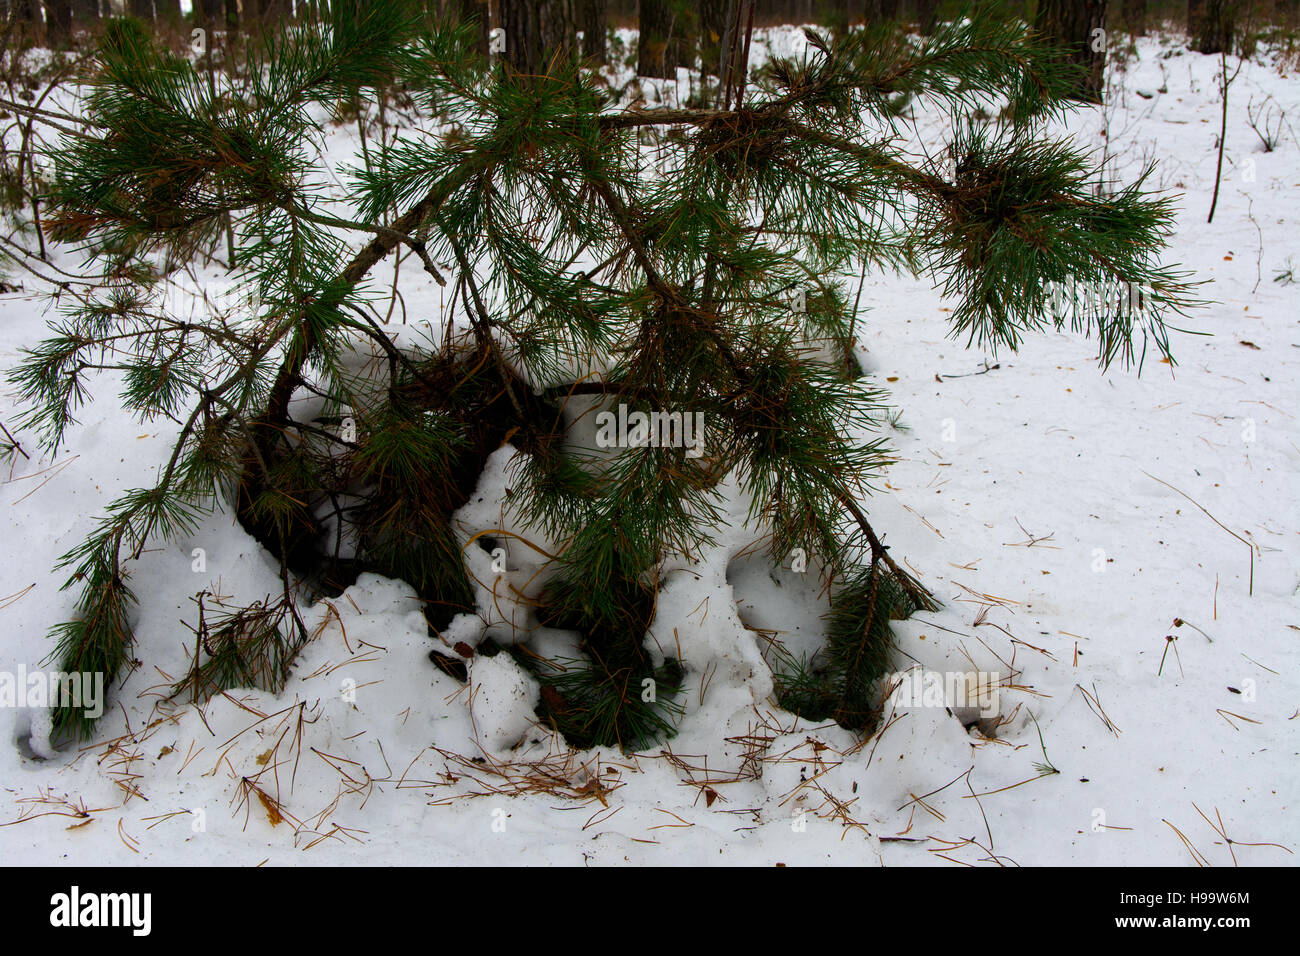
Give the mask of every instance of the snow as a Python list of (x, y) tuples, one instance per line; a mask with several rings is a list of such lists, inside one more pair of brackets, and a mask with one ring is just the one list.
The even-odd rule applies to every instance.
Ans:
[(518, 746), (535, 721), (533, 712), (541, 697), (538, 682), (508, 655), (499, 654), (492, 657), (479, 657), (474, 661), (470, 674), (470, 709), (477, 738), (489, 749), (496, 752), (508, 751)]
[[(437, 670), (426, 655), (515, 640), (546, 558), (512, 536), (526, 534), (508, 504), (511, 447), (496, 453), (458, 520), (479, 608), (431, 641), (411, 587), (367, 573), (341, 597), (307, 608), (308, 643), (282, 693), (234, 690), (199, 707), (161, 701), (188, 663), (200, 590), (250, 602), (279, 590), (277, 566), (227, 514), (210, 517), (190, 539), (153, 545), (133, 568), (140, 668), (117, 690), (91, 744), (55, 752), (42, 708), (0, 707), (0, 824), (0, 853), (9, 863), (166, 864), (347, 863), (507, 863), (1195, 865), (1175, 826), (1213, 864), (1292, 864), (1297, 846), (1297, 667), (1300, 663), (1297, 386), (1300, 286), (1272, 281), (1298, 257), (1300, 146), (1291, 131), (1267, 154), (1247, 124), (1245, 103), (1270, 96), (1290, 115), (1300, 115), (1296, 81), (1265, 56), (1247, 63), (1232, 87), (1224, 171), (1214, 223), (1206, 224), (1216, 165), (1218, 59), (1185, 52), (1170, 37), (1147, 37), (1112, 81), (1107, 107), (1074, 113), (1068, 131), (1100, 152), (1121, 181), (1158, 159), (1156, 184), (1183, 195), (1169, 259), (1194, 270), (1210, 300), (1172, 340), (1178, 364), (1099, 372), (1092, 344), (1071, 333), (1031, 336), (1017, 355), (972, 353), (946, 337), (948, 303), (923, 278), (868, 276), (859, 355), (903, 414), (891, 436), (898, 458), (867, 502), (873, 524), (945, 605), (896, 625), (899, 671), (998, 674), (998, 718), (973, 709), (901, 705), (869, 740), (833, 725), (815, 725), (778, 709), (761, 649), (774, 633), (797, 655), (817, 648), (823, 626), (815, 573), (770, 566), (737, 505), (715, 547), (667, 571), (649, 646), (687, 665), (679, 734), (644, 753), (570, 752), (532, 717), (539, 687), (507, 654), (470, 656), (468, 686)], [(139, 425), (117, 410), (106, 380), (57, 457), (17, 456), (3, 489), (0, 671), (36, 670), (52, 648), (46, 631), (69, 615), (73, 595), (51, 569), (119, 492), (150, 483), (175, 431), (167, 422)], [(11, 273), (24, 289), (2, 295), (5, 367), (41, 337), (48, 307), (40, 280)], [(402, 272), (410, 332), (443, 301), (425, 274)], [(539, 653), (573, 655), (576, 636), (548, 629), (532, 638)], [(921, 113), (915, 143), (934, 145), (942, 119)], [(329, 132), (331, 156), (349, 157), (355, 129)], [(483, 532), (505, 550), (504, 571), (470, 538)], [(802, 42), (794, 30), (776, 30), (770, 46), (785, 50)], [(3, 395), (0, 420), (14, 421), (13, 395)]]

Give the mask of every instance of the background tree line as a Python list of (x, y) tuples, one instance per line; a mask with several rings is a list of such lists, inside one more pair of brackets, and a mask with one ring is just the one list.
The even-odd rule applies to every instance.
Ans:
[[(813, 23), (840, 28), (859, 22), (898, 20), (928, 34), (940, 19), (958, 14), (964, 0), (426, 0), (432, 11), (453, 12), (480, 23), (485, 51), (489, 29), (501, 27), (508, 38), (506, 56), (518, 69), (539, 70), (554, 51), (580, 46), (584, 55), (602, 63), (607, 58), (606, 35), (610, 27), (638, 28), (637, 67), (639, 75), (669, 77), (679, 67), (702, 65), (717, 72), (719, 51), (738, 20), (742, 30), (751, 16), (755, 26)], [(1167, 23), (1187, 29), (1194, 49), (1207, 54), (1230, 48), (1243, 27), (1279, 22), (1295, 28), (1300, 0), (1015, 0), (1007, 6), (1040, 28), (1070, 42), (1081, 42), (1106, 22), (1140, 35), (1150, 25)], [(206, 24), (229, 29), (312, 17), (320, 0), (190, 0), (185, 11), (180, 0), (0, 0), (0, 13), (8, 27), (24, 31), (30, 40), (57, 45), (68, 43), (77, 30), (94, 28), (102, 17), (125, 13), (144, 21), (177, 27)]]

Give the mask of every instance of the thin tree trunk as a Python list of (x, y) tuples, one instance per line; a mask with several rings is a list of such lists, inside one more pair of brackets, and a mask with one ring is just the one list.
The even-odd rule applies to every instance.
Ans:
[(757, 0), (736, 0), (730, 6), (730, 18), (722, 49), (722, 74), (720, 78), (718, 104), (723, 109), (739, 108), (748, 80), (748, 71), (751, 37), (757, 11)]
[(152, 22), (154, 19), (154, 12), (152, 0), (128, 0), (127, 9), (130, 15), (146, 22)]
[(1073, 98), (1096, 103), (1101, 103), (1106, 59), (1106, 42), (1105, 25), (1107, 4), (1106, 0), (1040, 0), (1034, 26), (1038, 31), (1054, 40), (1068, 51), (1070, 61), (1082, 66), (1085, 70)]
[(1222, 98), (1221, 121), (1221, 128), (1219, 136), (1215, 184), (1212, 201), (1207, 220), (1207, 224), (1212, 223), (1217, 204), (1222, 178), (1223, 159), (1226, 141), (1226, 121), (1228, 110), (1228, 101), (1229, 89), (1231, 81), (1241, 69), (1240, 60), (1237, 70), (1231, 79), (1226, 74), (1226, 52), (1220, 51), (1220, 82)]

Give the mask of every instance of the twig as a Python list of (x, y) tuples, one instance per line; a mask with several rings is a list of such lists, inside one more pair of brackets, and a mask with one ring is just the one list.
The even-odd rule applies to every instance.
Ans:
[(1221, 79), (1222, 101), (1221, 130), (1219, 140), (1218, 156), (1216, 178), (1211, 207), (1207, 220), (1207, 224), (1212, 222), (1218, 199), (1222, 175), (1222, 169), (1226, 135), (1226, 120), (1228, 108), (1228, 96), (1229, 86), (1239, 73), (1244, 63), (1239, 57), (1238, 67), (1230, 79), (1226, 74), (1226, 49), (1221, 52)]
[(1250, 569), (1249, 594), (1253, 597), (1253, 578), (1254, 554), (1255, 546), (1230, 529), (1216, 518), (1201, 505), (1188, 495), (1170, 484), (1144, 471), (1147, 476), (1176, 492), (1196, 506), (1220, 527), (1241, 542), (1247, 544), (1250, 555)]
[(28, 455), (16, 438), (15, 439), (1, 420), (0, 427), (11, 446), (30, 461), (30, 455)]

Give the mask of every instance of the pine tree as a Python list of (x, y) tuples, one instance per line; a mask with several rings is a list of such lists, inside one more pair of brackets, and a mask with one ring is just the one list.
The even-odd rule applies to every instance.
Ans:
[[(510, 650), (544, 685), (540, 713), (573, 743), (643, 747), (671, 732), (685, 662), (649, 651), (663, 564), (702, 551), (717, 532), (728, 477), (743, 491), (776, 565), (801, 548), (831, 594), (827, 648), (811, 661), (772, 656), (780, 700), (798, 713), (868, 728), (890, 651), (890, 622), (937, 603), (872, 529), (860, 495), (886, 463), (883, 392), (863, 376), (852, 351), (855, 307), (844, 289), (861, 265), (939, 274), (954, 301), (953, 333), (981, 346), (1015, 348), (1026, 333), (1067, 326), (1096, 336), (1103, 365), (1169, 351), (1164, 318), (1190, 305), (1186, 277), (1156, 261), (1174, 212), (1139, 181), (1101, 199), (1087, 158), (1042, 132), (1042, 122), (1065, 111), (1079, 71), (1016, 20), (959, 16), (918, 45), (887, 23), (825, 39), (810, 31), (806, 53), (767, 64), (754, 86), (719, 109), (612, 110), (608, 94), (572, 49), (530, 72), (476, 54), (474, 27), (428, 26), (421, 5), (395, 0), (343, 1), (323, 10), (319, 20), (250, 46), (242, 80), (217, 83), (125, 20), (108, 24), (84, 112), (92, 132), (59, 151), (48, 229), (53, 240), (79, 244), (113, 281), (73, 305), (10, 375), (29, 408), (24, 424), (57, 449), (102, 369), (122, 373), (124, 407), (146, 419), (168, 416), (181, 428), (155, 485), (127, 492), (64, 560), (78, 613), (55, 634), (62, 669), (120, 677), (133, 661), (131, 566), (151, 540), (182, 535), (214, 507), (230, 508), (280, 561), (284, 593), (206, 628), (180, 695), (253, 679), (272, 682), (307, 635), (296, 609), (296, 587), (327, 593), (364, 569), (406, 579), (425, 602), (434, 631), (474, 601), (452, 515), (473, 491), (486, 457), (508, 441), (514, 450), (511, 505), (536, 533), (558, 543), (536, 602), (536, 622), (581, 633), (581, 661), (541, 660), (522, 643)], [(329, 202), (315, 189), (325, 158), (309, 109), (397, 84), (420, 98), (435, 134), (402, 138), (358, 157), (351, 195)], [(459, 334), (424, 346), (396, 345), (370, 307), (366, 275), (396, 248), (409, 249), (453, 300)], [(235, 277), (255, 292), (237, 322), (196, 322), (168, 313), (157, 293), (160, 266), (213, 246), (230, 218), (239, 242)], [(635, 441), (584, 451), (570, 422), (594, 401), (601, 407), (703, 416), (703, 446)], [(952, 113), (949, 148), (921, 161), (895, 146), (897, 97), (924, 98)], [(1065, 284), (1128, 283), (1145, 291), (1143, 311), (1093, 295), (1065, 302), (1051, 290)], [(963, 122), (976, 101), (1008, 95), (1007, 121), (993, 128)], [(360, 373), (348, 359), (361, 340), (386, 358)], [(80, 712), (57, 711), (58, 728), (86, 731)], [(353, 558), (337, 547), (344, 522), (357, 537)], [(649, 137), (662, 160), (651, 167), (639, 143)], [(639, 695), (647, 679), (660, 688), (652, 702)]]

